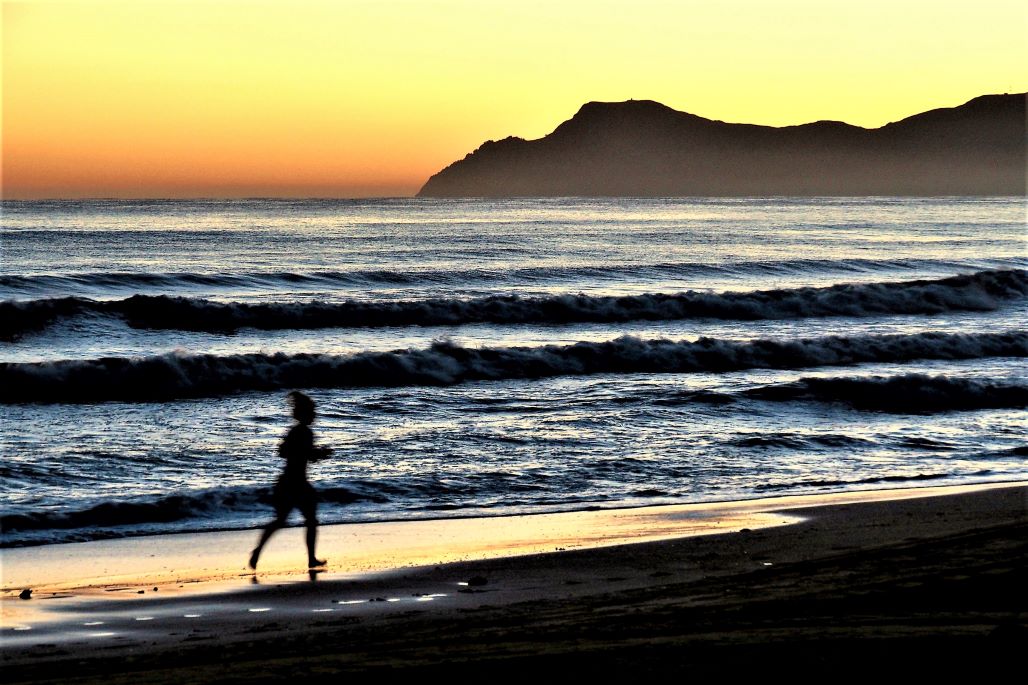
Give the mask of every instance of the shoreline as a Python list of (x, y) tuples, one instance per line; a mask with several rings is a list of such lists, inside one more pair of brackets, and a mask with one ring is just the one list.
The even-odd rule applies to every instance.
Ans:
[[(729, 532), (743, 528), (753, 529), (799, 522), (803, 517), (775, 515), (798, 509), (861, 502), (887, 501), (1028, 486), (1028, 481), (1003, 481), (956, 485), (904, 487), (626, 507), (577, 509), (567, 511), (489, 516), (466, 516), (324, 524), (319, 527), (319, 555), (330, 557), (322, 578), (344, 577), (460, 561), (602, 547)], [(21, 547), (0, 548), (0, 603), (28, 588), (44, 592), (86, 591), (121, 584), (147, 585), (176, 583), (205, 584), (256, 574), (245, 566), (245, 556), (261, 528), (165, 533)], [(278, 580), (308, 578), (308, 570), (302, 567), (302, 524), (280, 530), (269, 544), (257, 574)], [(446, 536), (445, 544), (425, 545), (423, 539)], [(375, 554), (353, 553), (352, 548), (374, 547)], [(117, 558), (121, 567), (111, 573), (109, 560)], [(185, 556), (202, 559), (200, 566)], [(0, 612), (0, 628), (5, 624)]]
[[(732, 644), (767, 655), (770, 643), (804, 651), (823, 631), (844, 633), (839, 659), (872, 647), (960, 644), (984, 650), (995, 631), (1028, 637), (1028, 611), (1022, 590), (1028, 561), (1028, 483), (861, 492), (831, 497), (781, 498), (714, 512), (680, 511), (617, 519), (626, 531), (672, 523), (680, 532), (654, 538), (621, 536), (612, 542), (553, 550), (552, 538), (526, 535), (538, 547), (482, 544), (476, 556), (465, 550), (444, 561), (358, 568), (339, 564), (313, 576), (293, 565), (252, 575), (230, 567), (177, 585), (115, 582), (35, 594), (29, 602), (5, 595), (1, 648), (6, 681), (58, 679), (71, 663), (86, 682), (201, 682), (234, 674), (222, 657), (230, 653), (242, 683), (315, 668), (343, 671), (436, 669), (444, 673), (490, 673), (496, 661), (525, 674), (554, 661), (576, 667), (638, 665), (643, 656), (656, 672), (675, 672), (684, 663), (668, 645), (704, 644), (687, 662), (702, 665)], [(218, 548), (215, 534), (183, 535), (196, 549), (242, 567), (248, 549)], [(276, 541), (276, 554), (302, 560), (300, 528)], [(775, 624), (773, 639), (753, 625), (720, 625), (741, 615), (758, 625)], [(793, 625), (809, 611), (818, 615), (816, 627)], [(668, 612), (701, 617), (668, 623)], [(498, 644), (467, 638), (497, 633)], [(790, 607), (787, 621), (768, 607)], [(606, 524), (609, 512), (587, 512)], [(895, 635), (880, 627), (899, 620)], [(240, 541), (249, 540), (255, 531), (237, 532)], [(681, 536), (682, 526), (693, 528), (693, 536)], [(130, 565), (151, 557), (121, 560)], [(444, 541), (460, 548), (459, 538)]]
[[(319, 529), (335, 526), (393, 524), (474, 519), (499, 519), (532, 516), (574, 514), (590, 512), (608, 512), (682, 506), (707, 506), (726, 505), (794, 497), (830, 497), (850, 493), (885, 493), (893, 491), (920, 490), (943, 488), (964, 488), (1017, 486), (1027, 482), (1017, 478), (993, 480), (983, 480), (943, 485), (901, 485), (877, 487), (878, 483), (852, 483), (866, 488), (833, 490), (822, 492), (805, 492), (747, 496), (734, 499), (719, 499), (650, 503), (605, 505), (585, 502), (570, 508), (526, 512), (484, 513), (480, 509), (468, 514), (456, 514), (451, 516), (437, 515), (406, 517), (367, 518), (354, 520), (321, 522)], [(11, 550), (34, 549), (63, 545), (100, 543), (138, 538), (159, 538), (164, 536), (201, 535), (212, 533), (236, 533), (250, 531), (259, 534), (262, 526), (249, 527), (217, 527), (180, 531), (156, 531), (84, 540), (20, 543), (9, 545), (0, 545), (0, 558), (6, 552)], [(294, 519), (286, 528), (300, 528), (304, 525)], [(909, 482), (919, 480), (915, 478), (902, 481)]]

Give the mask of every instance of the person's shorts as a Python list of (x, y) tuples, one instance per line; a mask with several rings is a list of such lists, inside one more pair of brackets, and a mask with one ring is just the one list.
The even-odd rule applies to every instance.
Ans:
[(285, 519), (294, 508), (299, 510), (307, 522), (316, 523), (317, 495), (313, 487), (308, 483), (293, 484), (280, 482), (276, 486), (273, 493), (273, 504), (278, 518)]

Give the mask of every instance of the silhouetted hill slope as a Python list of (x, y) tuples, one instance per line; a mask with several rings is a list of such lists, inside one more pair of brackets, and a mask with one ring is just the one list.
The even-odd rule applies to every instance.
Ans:
[(980, 96), (961, 106), (928, 111), (876, 129), (867, 129), (831, 120), (781, 128), (716, 121), (681, 112), (652, 101), (587, 104), (547, 136), (531, 141), (513, 137), (490, 142), (431, 177), (418, 194), (422, 197), (602, 196), (897, 195), (1021, 195), (1025, 194), (1025, 94)]

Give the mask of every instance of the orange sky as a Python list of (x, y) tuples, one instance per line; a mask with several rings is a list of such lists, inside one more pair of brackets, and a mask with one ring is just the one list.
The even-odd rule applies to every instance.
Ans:
[(1020, 2), (789, 1), (661, 2), (440, 0), (317, 2), (82, 2), (3, 2), (2, 181), (4, 198), (71, 197), (385, 196), (414, 194), (428, 176), (491, 138), (544, 136), (589, 100), (655, 99), (680, 110), (723, 120), (782, 125), (829, 118), (874, 127), (932, 107), (954, 106), (983, 93), (1028, 91), (1028, 15)]

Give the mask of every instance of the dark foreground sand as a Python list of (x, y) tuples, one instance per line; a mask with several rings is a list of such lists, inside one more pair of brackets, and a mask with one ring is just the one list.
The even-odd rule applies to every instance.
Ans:
[(298, 677), (335, 682), (340, 674), (479, 677), (502, 681), (530, 674), (550, 678), (626, 678), (635, 683), (660, 675), (812, 679), (968, 676), (983, 682), (998, 675), (1019, 683), (1028, 653), (1028, 487), (1022, 485), (940, 496), (804, 508), (801, 523), (715, 535), (450, 564), (365, 577), (265, 584), (229, 593), (193, 592), (76, 604), (65, 620), (93, 633), (72, 638), (56, 631), (53, 641), (7, 639), (2, 648), (2, 682), (59, 682), (152, 683), (263, 682)]

